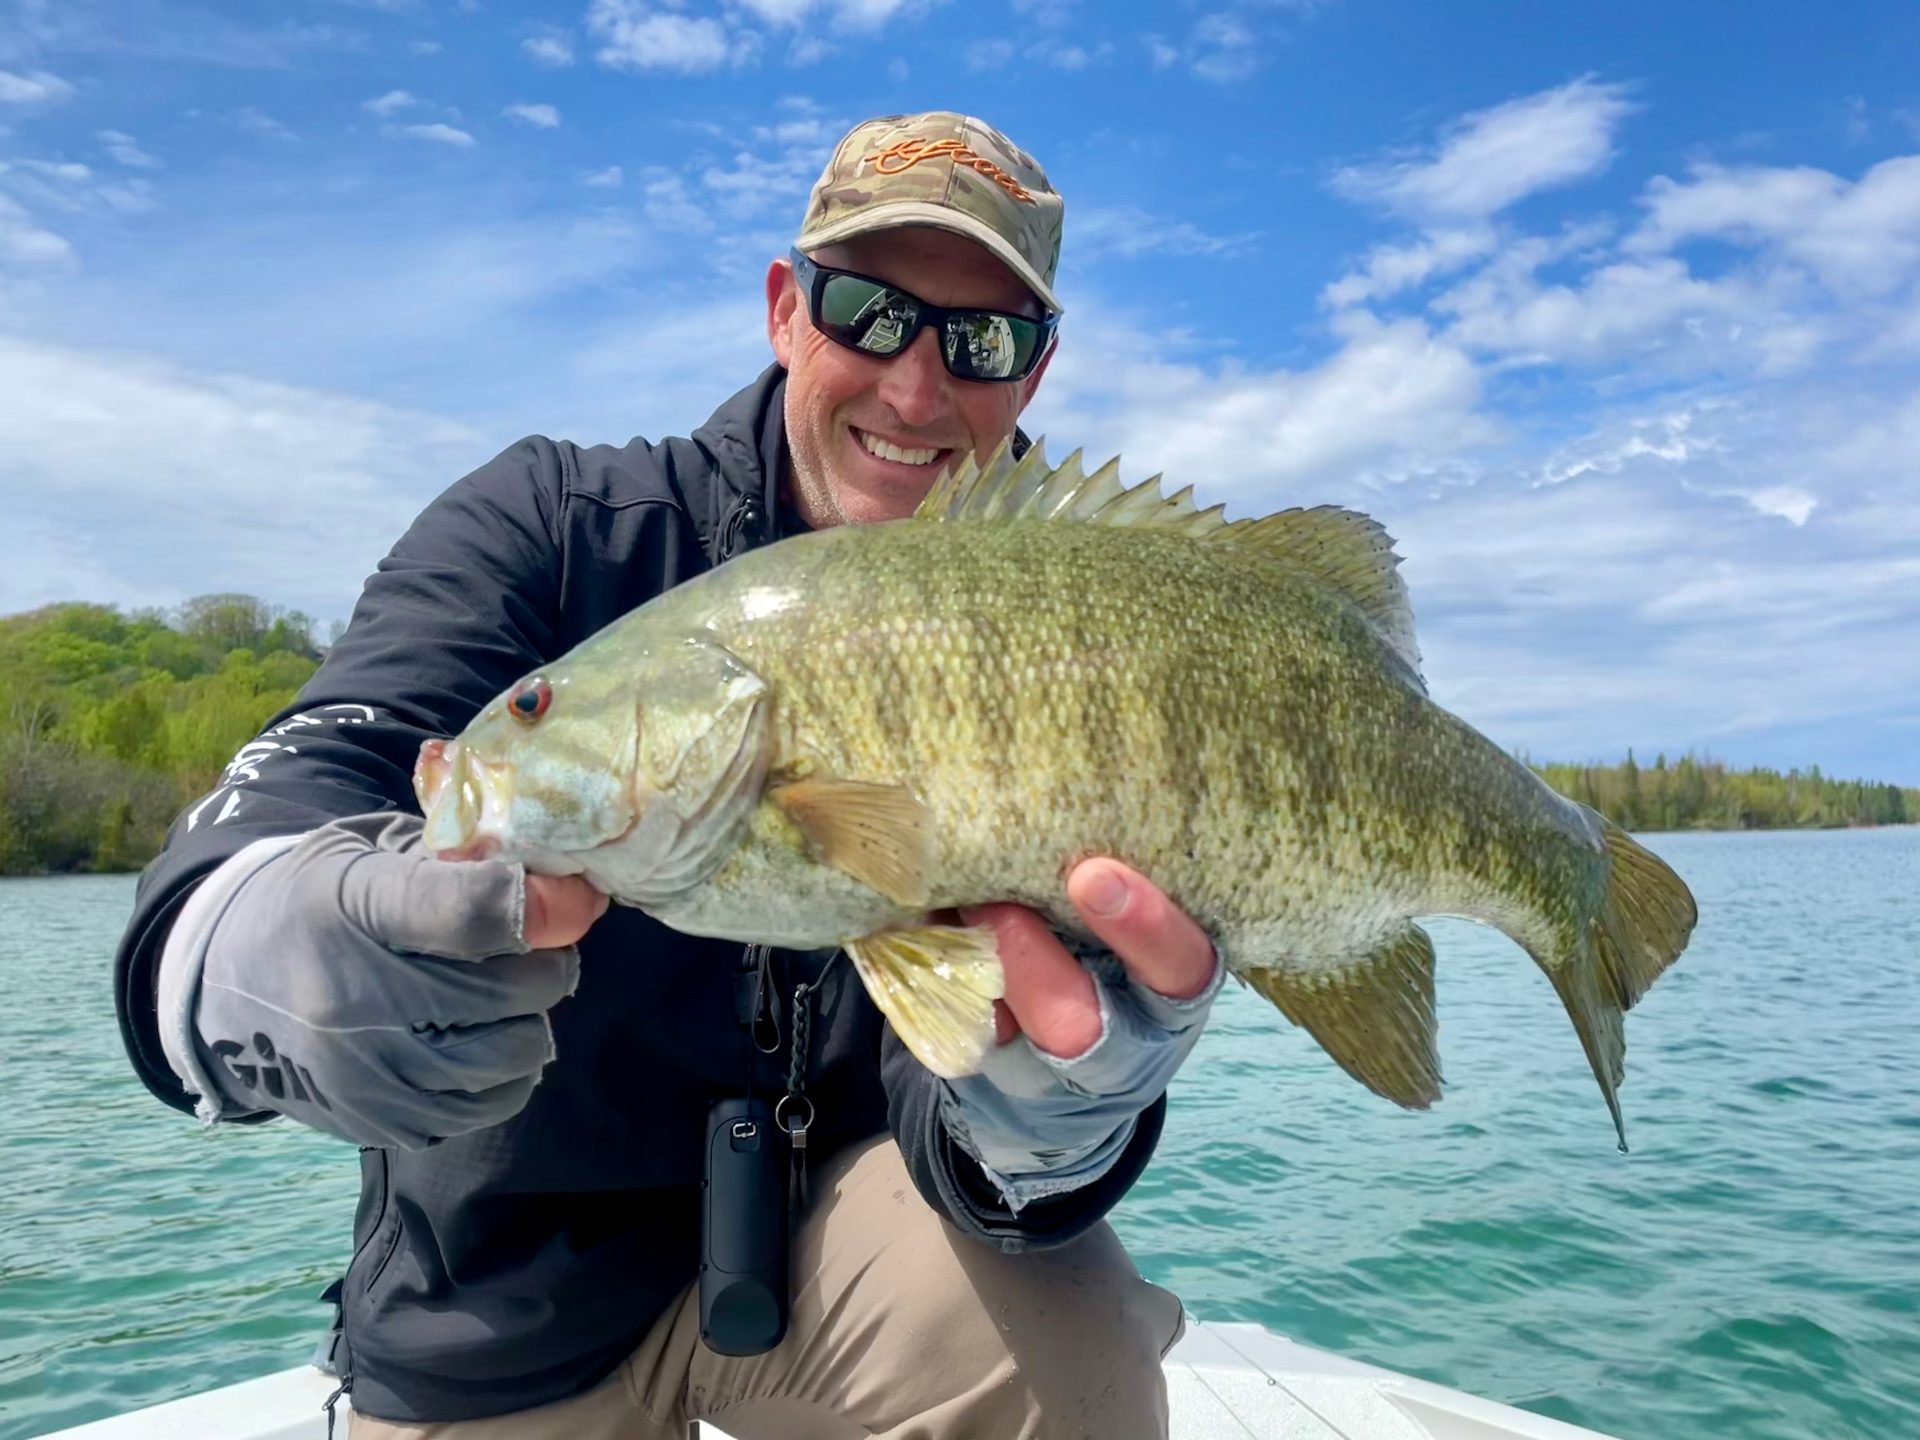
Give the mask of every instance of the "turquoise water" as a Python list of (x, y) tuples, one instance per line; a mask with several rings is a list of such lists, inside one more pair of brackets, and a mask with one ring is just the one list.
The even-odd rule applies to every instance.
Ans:
[[(1182, 1078), (1157, 1161), (1115, 1219), (1146, 1274), (1175, 1288), (1202, 1318), (1254, 1320), (1301, 1339), (1637, 1440), (1824, 1440), (1920, 1436), (1920, 828), (1823, 834), (1661, 835), (1649, 840), (1694, 886), (1704, 917), (1693, 948), (1629, 1019), (1628, 1156), (1617, 1154), (1602, 1102), (1544, 980), (1507, 941), (1462, 923), (1436, 924), (1447, 1099), (1426, 1115), (1404, 1114), (1360, 1089), (1249, 993), (1229, 993)], [(132, 895), (130, 878), (0, 881), (0, 1075), (0, 1440), (10, 1440), (302, 1362), (324, 1316), (314, 1297), (344, 1262), (355, 1184), (351, 1150), (287, 1125), (208, 1135), (147, 1097), (126, 1066), (110, 1010), (109, 955)]]

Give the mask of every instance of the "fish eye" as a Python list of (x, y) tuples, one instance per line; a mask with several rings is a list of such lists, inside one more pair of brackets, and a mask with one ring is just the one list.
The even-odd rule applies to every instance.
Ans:
[(514, 719), (526, 724), (533, 724), (547, 711), (552, 701), (552, 687), (544, 678), (537, 678), (521, 684), (508, 698), (507, 706)]

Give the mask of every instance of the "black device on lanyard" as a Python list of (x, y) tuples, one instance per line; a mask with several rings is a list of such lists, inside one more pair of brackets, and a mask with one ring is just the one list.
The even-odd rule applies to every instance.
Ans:
[(777, 1054), (780, 1047), (778, 1003), (767, 946), (751, 945), (743, 953), (736, 974), (736, 1015), (752, 1040), (744, 1095), (715, 1101), (707, 1115), (702, 1186), (701, 1243), (698, 1283), (700, 1336), (710, 1350), (733, 1357), (763, 1353), (779, 1343), (786, 1329), (789, 1309), (788, 1139), (774, 1123), (774, 1101), (754, 1093), (754, 1065), (761, 1054)]
[(703, 1176), (699, 1298), (701, 1339), (716, 1353), (738, 1356), (762, 1353), (777, 1344), (785, 1333), (789, 1304), (789, 1247), (791, 1227), (808, 1207), (807, 1165), (809, 1134), (815, 1122), (815, 1104), (807, 1092), (812, 1000), (840, 955), (836, 950), (810, 981), (795, 985), (790, 1015), (786, 1092), (775, 1103), (755, 1094), (754, 1071), (759, 1055), (776, 1055), (781, 1047), (779, 1004), (767, 945), (748, 945), (736, 971), (736, 1014), (751, 1038), (744, 1096), (716, 1101), (708, 1115)]
[(778, 1344), (787, 1327), (789, 1298), (786, 1140), (773, 1123), (773, 1104), (764, 1096), (719, 1100), (708, 1113), (704, 1175), (699, 1282), (700, 1336), (709, 1349), (725, 1356), (761, 1354)]

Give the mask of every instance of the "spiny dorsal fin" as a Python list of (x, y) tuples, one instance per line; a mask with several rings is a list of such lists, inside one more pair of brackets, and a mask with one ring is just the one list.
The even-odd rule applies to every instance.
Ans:
[(1422, 672), (1410, 601), (1390, 535), (1377, 521), (1363, 513), (1332, 506), (1288, 509), (1263, 517), (1232, 522), (1227, 528), (1227, 538), (1256, 546), (1347, 599), (1366, 618), (1419, 678)]
[(1368, 515), (1331, 506), (1287, 510), (1263, 517), (1228, 522), (1221, 505), (1198, 509), (1190, 485), (1171, 497), (1161, 494), (1159, 474), (1130, 487), (1119, 481), (1118, 456), (1088, 475), (1078, 449), (1059, 468), (1048, 467), (1042, 441), (1036, 441), (1017, 462), (1004, 442), (982, 467), (971, 456), (937, 482), (914, 513), (922, 520), (1062, 520), (1145, 528), (1181, 534), (1202, 542), (1246, 544), (1302, 574), (1354, 605), (1419, 678), (1420, 661), (1409, 600), (1389, 534)]

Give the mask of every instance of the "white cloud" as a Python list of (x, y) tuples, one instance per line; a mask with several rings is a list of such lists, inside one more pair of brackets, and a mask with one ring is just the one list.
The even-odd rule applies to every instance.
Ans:
[(537, 128), (547, 129), (558, 128), (561, 124), (561, 114), (552, 104), (538, 103), (517, 103), (504, 107), (502, 115), (517, 120)]
[(1632, 109), (1623, 87), (1583, 80), (1466, 115), (1449, 128), (1436, 150), (1425, 156), (1343, 168), (1334, 175), (1334, 188), (1352, 197), (1372, 202), (1416, 219), (1444, 223), (1483, 219), (1538, 191), (1598, 174), (1613, 158), (1612, 132)]
[(602, 170), (590, 173), (582, 177), (582, 183), (592, 187), (615, 188), (622, 184), (623, 176), (622, 166), (612, 165)]
[(1092, 321), (1065, 338), (1036, 401), (1039, 422), (1054, 435), (1100, 436), (1103, 448), (1120, 452), (1141, 472), (1164, 470), (1180, 482), (1204, 479), (1215, 497), (1256, 505), (1314, 486), (1333, 486), (1352, 496), (1376, 484), (1420, 474), (1492, 440), (1497, 428), (1479, 412), (1482, 380), (1466, 354), (1436, 339), (1417, 320), (1384, 324), (1364, 319), (1354, 325), (1343, 346), (1321, 363), (1304, 369), (1253, 370), (1231, 363), (1210, 366), (1174, 358), (1191, 349), (1177, 335), (1151, 334), (1133, 326)]
[(1782, 257), (1809, 267), (1834, 291), (1882, 294), (1912, 277), (1920, 265), (1920, 154), (1885, 159), (1853, 183), (1817, 168), (1695, 166), (1686, 182), (1656, 176), (1641, 199), (1648, 212), (1644, 224), (1626, 243), (1631, 251), (1667, 251), (1690, 239), (1709, 237), (1772, 247)]
[(1103, 42), (1090, 49), (1076, 44), (1051, 41), (1041, 41), (1029, 46), (1025, 52), (1030, 59), (1064, 70), (1077, 71), (1107, 60), (1114, 53), (1111, 43)]
[(1189, 52), (1189, 68), (1195, 76), (1213, 83), (1230, 84), (1249, 78), (1258, 68), (1259, 53), (1255, 36), (1242, 17), (1228, 12), (1220, 12), (1204, 16), (1196, 23)]
[(1796, 526), (1804, 526), (1820, 502), (1806, 491), (1790, 485), (1765, 486), (1755, 491), (1734, 491), (1760, 513), (1786, 519)]
[(54, 179), (71, 182), (83, 182), (92, 178), (93, 172), (87, 165), (77, 162), (47, 162), (33, 159), (15, 162), (22, 168)]
[(1867, 103), (1861, 95), (1848, 96), (1845, 102), (1844, 128), (1847, 140), (1850, 145), (1866, 144), (1871, 138), (1873, 128)]
[(642, 187), (643, 207), (650, 222), (671, 233), (703, 233), (714, 229), (713, 220), (701, 206), (695, 202), (681, 176), (669, 173), (647, 181)]
[(1411, 242), (1376, 246), (1358, 268), (1322, 289), (1322, 302), (1335, 308), (1388, 298), (1438, 275), (1448, 274), (1490, 253), (1497, 244), (1495, 232), (1488, 226), (1473, 226), (1436, 229)]
[[(97, 354), (0, 336), (0, 390), (17, 402), (0, 407), (0, 444), (17, 457), (7, 473), (5, 505), (51, 550), (91, 558), (77, 579), (55, 566), (13, 567), (0, 580), (0, 609), (11, 610), (56, 599), (93, 598), (87, 570), (111, 571), (126, 589), (162, 601), (214, 589), (244, 589), (326, 614), (342, 614), (361, 580), (430, 495), (485, 456), (486, 446), (470, 430), (442, 419), (348, 396), (235, 376), (197, 374), (153, 360)], [(283, 505), (260, 489), (260, 476), (274, 475), (278, 494), (299, 494), (299, 505)]]
[(754, 138), (787, 147), (800, 146), (826, 146), (840, 137), (840, 127), (834, 122), (814, 115), (799, 119), (782, 121), (770, 126), (754, 126)]
[(1245, 251), (1257, 237), (1247, 234), (1225, 236), (1208, 233), (1191, 222), (1160, 219), (1137, 207), (1110, 207), (1088, 206), (1076, 210), (1065, 244), (1077, 263), (1104, 256), (1131, 259), (1153, 254), (1189, 256), (1228, 256)]
[(439, 42), (424, 40), (415, 40), (410, 43), (408, 48), (411, 53), (422, 56), (432, 56), (440, 53), (443, 47)]
[(401, 110), (423, 103), (414, 95), (404, 89), (393, 89), (380, 96), (363, 102), (361, 108), (369, 113), (382, 117), (389, 117)]
[(797, 26), (817, 16), (848, 30), (872, 30), (881, 27), (894, 17), (928, 8), (924, 0), (738, 0), (744, 9), (766, 23), (777, 26)]
[(1435, 299), (1434, 310), (1454, 317), (1450, 332), (1458, 342), (1536, 362), (1602, 362), (1620, 354), (1672, 349), (1695, 350), (1694, 340), (1725, 356), (1742, 347), (1758, 365), (1769, 357), (1753, 343), (1758, 337), (1747, 328), (1754, 316), (1772, 309), (1753, 288), (1737, 280), (1703, 281), (1691, 275), (1683, 264), (1667, 256), (1641, 260), (1622, 259), (1596, 267), (1575, 284), (1544, 284), (1523, 264), (1495, 265)]
[(963, 54), (967, 68), (978, 71), (1003, 69), (1018, 56), (1033, 63), (1070, 71), (1077, 71), (1110, 58), (1112, 45), (1103, 43), (1090, 50), (1082, 46), (1046, 38), (1018, 47), (1008, 40), (997, 38), (973, 42)]
[(701, 172), (701, 183), (735, 216), (745, 218), (777, 207), (794, 208), (793, 202), (806, 194), (820, 167), (808, 151), (796, 149), (769, 157), (748, 149), (735, 153), (730, 166), (710, 165)]
[(234, 124), (251, 133), (285, 141), (298, 140), (296, 133), (277, 119), (255, 107), (247, 106), (233, 112), (231, 118)]
[(794, 25), (806, 17), (809, 12), (815, 8), (815, 0), (741, 0), (744, 8), (768, 23), (780, 25)]
[[(789, 34), (785, 61), (795, 68), (818, 63), (836, 50), (826, 34), (873, 34), (895, 19), (918, 15), (942, 0), (733, 0), (714, 15), (689, 14), (685, 0), (591, 0), (584, 23), (588, 33), (603, 42), (595, 58), (609, 68), (638, 71), (666, 70), (697, 74), (748, 63), (759, 57), (764, 38), (756, 24)], [(902, 64), (896, 57), (887, 70), (899, 80)]]
[(586, 29), (603, 42), (595, 57), (608, 68), (643, 71), (659, 69), (695, 73), (710, 71), (745, 57), (746, 49), (720, 22), (708, 17), (693, 17), (671, 11), (654, 11), (639, 0), (592, 0), (586, 19)]
[(44, 71), (22, 74), (0, 69), (0, 104), (18, 104), (23, 105), (53, 103), (71, 98), (76, 91), (71, 84), (58, 76)]
[(121, 164), (129, 167), (148, 169), (159, 168), (163, 165), (159, 159), (141, 148), (131, 135), (118, 130), (106, 129), (97, 132), (97, 137), (110, 156)]
[(964, 52), (964, 62), (969, 69), (978, 71), (1000, 69), (1010, 63), (1016, 52), (1012, 42), (1002, 37), (971, 42)]
[(426, 123), (387, 127), (387, 133), (408, 138), (423, 140), (460, 148), (473, 147), (477, 142), (469, 132), (443, 123)]
[(564, 32), (550, 31), (522, 40), (520, 49), (533, 61), (544, 66), (559, 68), (570, 66), (575, 62), (575, 52), (572, 40)]
[(846, 130), (846, 122), (814, 114), (752, 129), (753, 147), (736, 150), (729, 164), (707, 163), (699, 169), (700, 185), (724, 213), (735, 220), (752, 220), (773, 211), (798, 213), (802, 201), (824, 165), (832, 146)]
[(1548, 458), (1541, 468), (1536, 484), (1557, 485), (1589, 475), (1617, 475), (1630, 466), (1650, 459), (1681, 465), (1706, 455), (1724, 452), (1721, 444), (1709, 434), (1695, 429), (1696, 416), (1712, 414), (1714, 407), (1688, 404), (1662, 415), (1633, 417), (1609, 434), (1588, 436), (1562, 452)]
[(77, 256), (66, 238), (42, 227), (26, 209), (4, 194), (0, 194), (0, 262), (36, 267), (68, 267), (77, 263)]

